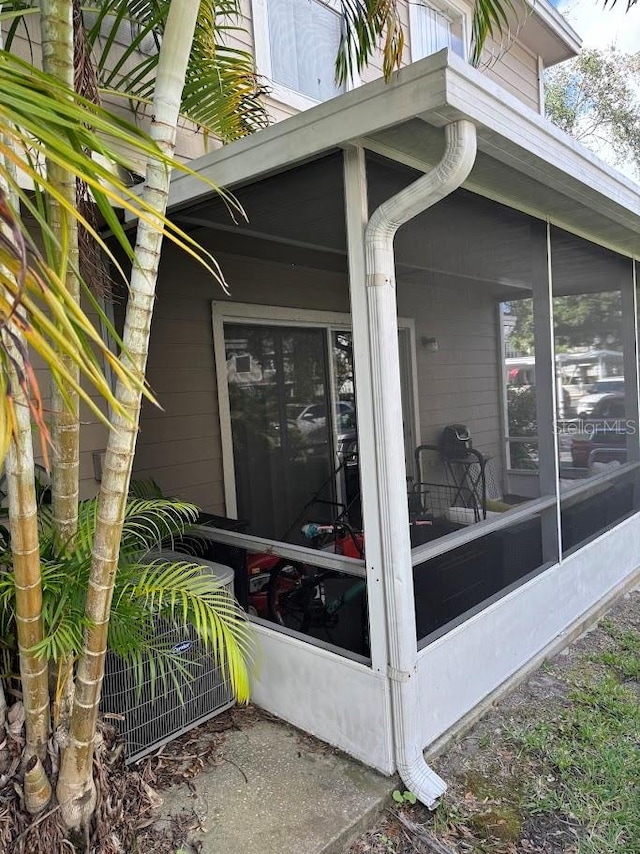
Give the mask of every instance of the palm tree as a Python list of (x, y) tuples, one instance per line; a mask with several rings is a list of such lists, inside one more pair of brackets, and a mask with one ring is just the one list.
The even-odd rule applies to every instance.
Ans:
[[(142, 399), (139, 392), (119, 382), (115, 394), (128, 417), (116, 416), (108, 441), (100, 490), (91, 567), (85, 605), (85, 615), (89, 624), (77, 666), (68, 744), (63, 753), (57, 788), (57, 796), (66, 825), (78, 829), (87, 826), (95, 804), (95, 790), (92, 773), (93, 751), (109, 624), (109, 620)], [(163, 36), (156, 76), (151, 135), (165, 154), (171, 156), (174, 152), (181, 96), (200, 4), (198, 0), (171, 4)], [(123, 337), (129, 363), (133, 370), (144, 376), (148, 352), (152, 312), (162, 241), (162, 231), (142, 221), (138, 227), (135, 249), (135, 259), (130, 282)], [(171, 173), (161, 162), (149, 158), (142, 198), (161, 215), (165, 213)]]
[[(2, 407), (12, 550), (12, 563), (16, 600), (15, 617), (26, 719), (27, 743), (25, 755), (25, 804), (35, 812), (45, 804), (51, 790), (42, 766), (49, 730), (49, 704), (46, 661), (36, 653), (44, 639), (42, 608), (43, 604), (29, 412), (41, 426), (45, 455), (47, 438), (38, 389), (28, 358), (27, 343), (40, 354), (51, 369), (67, 405), (70, 389), (79, 394), (101, 419), (105, 417), (59, 355), (70, 357), (72, 365), (106, 398), (120, 424), (129, 425), (133, 415), (111, 390), (98, 367), (100, 357), (108, 359), (121, 380), (120, 389), (145, 393), (143, 375), (133, 363), (116, 362), (79, 307), (59, 273), (70, 267), (64, 224), (55, 232), (40, 206), (21, 191), (11, 165), (19, 164), (66, 214), (76, 210), (73, 202), (60, 191), (49, 170), (44, 178), (37, 167), (37, 152), (46, 152), (49, 163), (70, 167), (91, 186), (95, 198), (126, 251), (133, 254), (109, 203), (114, 197), (139, 214), (144, 227), (173, 231), (173, 239), (188, 247), (190, 238), (174, 229), (148, 199), (135, 200), (118, 179), (85, 152), (110, 153), (94, 128), (119, 141), (135, 147), (154, 162), (157, 173), (168, 172), (169, 159), (157, 146), (131, 127), (78, 98), (68, 86), (39, 72), (5, 53), (0, 54), (0, 116), (5, 139), (1, 144), (2, 220), (10, 228), (0, 239), (0, 251), (3, 319), (0, 379), (5, 390)], [(54, 247), (58, 268), (51, 266), (24, 237), (17, 210), (19, 198), (36, 218), (46, 241)], [(73, 530), (65, 540), (56, 524), (57, 538), (68, 549)], [(215, 275), (216, 271), (192, 246), (191, 250)]]

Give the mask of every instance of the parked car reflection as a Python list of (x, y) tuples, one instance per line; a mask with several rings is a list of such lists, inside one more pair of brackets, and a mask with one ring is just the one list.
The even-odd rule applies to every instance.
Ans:
[(601, 397), (595, 404), (591, 415), (587, 418), (579, 419), (575, 422), (566, 422), (564, 426), (566, 432), (573, 426), (575, 431), (571, 444), (571, 452), (572, 464), (576, 467), (588, 467), (595, 462), (626, 461), (626, 446), (627, 436), (635, 433), (637, 426), (626, 419), (625, 404), (625, 396), (620, 393), (613, 393)]
[(597, 417), (596, 408), (603, 399), (612, 393), (619, 394), (624, 393), (624, 377), (619, 376), (595, 381), (587, 390), (587, 394), (579, 398), (576, 403), (576, 412), (578, 416), (592, 416)]

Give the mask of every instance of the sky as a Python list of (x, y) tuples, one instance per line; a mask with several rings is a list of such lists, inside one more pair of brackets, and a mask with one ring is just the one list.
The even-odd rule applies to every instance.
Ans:
[(614, 44), (619, 50), (634, 53), (640, 50), (640, 2), (626, 13), (627, 0), (618, 0), (613, 8), (604, 8), (603, 0), (550, 0), (567, 19), (573, 28), (582, 39), (584, 47), (606, 48)]

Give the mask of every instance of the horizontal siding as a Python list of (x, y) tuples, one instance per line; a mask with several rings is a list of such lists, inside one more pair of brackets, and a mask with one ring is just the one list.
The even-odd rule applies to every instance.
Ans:
[[(401, 316), (414, 319), (417, 345), (417, 374), (420, 439), (422, 443), (437, 444), (442, 428), (448, 423), (462, 423), (469, 427), (475, 447), (491, 459), (491, 472), (497, 484), (502, 482), (501, 437), (501, 390), (499, 384), (499, 351), (495, 299), (480, 288), (474, 291), (462, 285), (463, 299), (455, 286), (448, 289), (447, 299), (443, 299), (442, 288), (437, 286), (398, 283), (398, 311)], [(438, 339), (438, 351), (433, 351), (420, 347), (420, 340), (424, 337)]]
[(488, 39), (487, 46), (484, 52), (480, 68), (487, 76), (534, 110), (539, 112), (541, 108), (537, 57), (532, 54), (517, 41), (506, 41), (499, 43), (492, 39)]

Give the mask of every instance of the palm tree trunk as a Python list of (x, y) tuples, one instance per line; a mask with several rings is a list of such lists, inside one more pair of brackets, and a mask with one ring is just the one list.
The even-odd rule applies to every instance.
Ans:
[(0, 678), (0, 737), (2, 734), (6, 718), (7, 706), (6, 697), (3, 684)]
[[(34, 465), (30, 414), (25, 394), (19, 387), (15, 369), (11, 378), (16, 404), (17, 431), (10, 446), (5, 465), (16, 603), (16, 620), (20, 670), (26, 719), (26, 759), (36, 756), (43, 760), (46, 753), (49, 730), (48, 664), (46, 659), (37, 659), (30, 650), (43, 639), (41, 577)], [(16, 347), (6, 338), (5, 345), (12, 350), (12, 356), (19, 364), (21, 359)]]
[[(90, 581), (85, 608), (91, 627), (86, 633), (84, 649), (78, 663), (69, 742), (63, 753), (57, 791), (63, 817), (68, 826), (78, 828), (86, 821), (92, 808), (92, 759), (114, 581), (117, 568), (122, 528), (136, 442), (141, 403), (141, 393), (127, 389), (120, 382), (115, 393), (131, 419), (115, 418), (108, 442), (100, 493)], [(162, 43), (156, 80), (151, 135), (166, 154), (173, 154), (181, 96), (199, 7), (199, 0), (183, 0), (171, 4)], [(132, 366), (143, 376), (146, 368), (152, 314), (163, 233), (151, 225), (139, 222), (134, 265), (132, 272), (123, 339)], [(143, 197), (160, 214), (165, 213), (171, 173), (161, 162), (149, 161)]]
[[(55, 451), (52, 472), (52, 506), (54, 526), (60, 542), (71, 545), (76, 532), (79, 490), (79, 406), (77, 393), (69, 387), (65, 403), (57, 385), (52, 383), (52, 438)], [(72, 91), (74, 87), (73, 6), (71, 0), (41, 0), (40, 13), (43, 60), (43, 70), (65, 83)], [(54, 264), (72, 297), (79, 303), (80, 289), (76, 273), (78, 266), (78, 238), (77, 221), (56, 201), (50, 198), (50, 227), (59, 244), (68, 247), (66, 255), (54, 249), (56, 256)], [(76, 180), (74, 175), (52, 162), (47, 162), (47, 177), (73, 209), (76, 205)], [(80, 372), (70, 359), (61, 356), (67, 370), (78, 380)]]
[[(43, 638), (41, 575), (40, 563), (35, 476), (30, 413), (24, 390), (18, 383), (15, 368), (11, 377), (12, 389), (16, 405), (16, 427), (5, 462), (13, 570), (16, 595), (16, 621), (20, 668), (25, 716), (26, 743), (24, 757), (28, 763), (34, 756), (43, 759), (46, 754), (49, 728), (48, 666), (46, 660), (38, 660), (30, 650)], [(11, 323), (3, 333), (6, 347), (16, 366), (20, 367), (22, 362), (18, 347), (24, 343), (19, 333)], [(3, 190), (17, 211), (19, 203), (16, 194), (6, 185)], [(0, 685), (0, 704), (3, 718), (6, 707), (6, 699)], [(9, 170), (16, 172), (8, 163)]]

